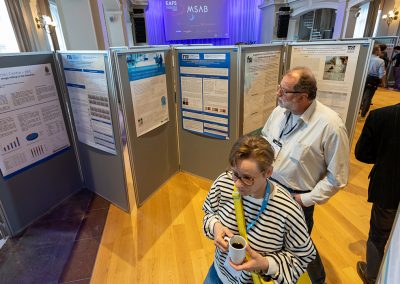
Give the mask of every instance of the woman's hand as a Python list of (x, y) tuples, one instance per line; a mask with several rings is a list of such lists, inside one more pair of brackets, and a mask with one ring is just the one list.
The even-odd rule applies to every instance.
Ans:
[(229, 261), (230, 265), (236, 270), (238, 271), (245, 270), (249, 272), (260, 271), (267, 271), (269, 267), (269, 264), (267, 258), (262, 256), (262, 255), (251, 249), (249, 245), (246, 246), (246, 251), (250, 258), (239, 265), (235, 264), (230, 260)]
[(216, 222), (214, 226), (214, 242), (215, 246), (219, 248), (221, 251), (226, 252), (228, 251), (228, 246), (229, 248), (228, 242), (223, 238), (226, 236), (230, 237), (229, 238), (233, 236), (233, 234), (227, 227), (223, 226), (220, 222)]

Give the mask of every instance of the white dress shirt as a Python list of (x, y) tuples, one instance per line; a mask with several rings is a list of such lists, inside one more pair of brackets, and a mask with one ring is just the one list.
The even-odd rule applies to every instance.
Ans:
[[(276, 141), (282, 145), (275, 161), (272, 177), (285, 186), (296, 191), (304, 192), (301, 196), (302, 203), (307, 207), (316, 204), (322, 204), (347, 184), (349, 161), (349, 142), (347, 132), (344, 123), (337, 113), (315, 99), (305, 112), (297, 118), (286, 109), (279, 106), (274, 109), (262, 131), (263, 136), (268, 140), (271, 145)], [(275, 151), (278, 149), (275, 142)]]

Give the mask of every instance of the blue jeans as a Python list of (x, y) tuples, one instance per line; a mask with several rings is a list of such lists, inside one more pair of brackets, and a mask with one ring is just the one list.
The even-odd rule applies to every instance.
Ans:
[(214, 266), (214, 263), (213, 263), (210, 268), (208, 273), (204, 281), (204, 284), (223, 284), (223, 283), (218, 276), (217, 272)]

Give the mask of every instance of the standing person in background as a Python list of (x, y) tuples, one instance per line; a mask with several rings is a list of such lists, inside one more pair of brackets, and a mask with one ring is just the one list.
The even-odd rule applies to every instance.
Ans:
[[(303, 67), (298, 67), (288, 71), (277, 88), (277, 96), (279, 105), (274, 110), (263, 128), (262, 133), (275, 149), (275, 157), (274, 170), (270, 179), (284, 188), (291, 193), (293, 197), (303, 209), (309, 233), (311, 234), (314, 222), (313, 220), (314, 206), (325, 202), (347, 184), (349, 160), (349, 143), (346, 129), (344, 123), (337, 113), (316, 100), (317, 88), (316, 80), (310, 69)], [(317, 251), (317, 257), (307, 266), (307, 271), (313, 284), (325, 283), (326, 276), (320, 256)]]
[(361, 111), (361, 117), (364, 118), (368, 112), (370, 107), (371, 102), (375, 92), (381, 82), (381, 80), (386, 73), (385, 68), (385, 64), (384, 60), (380, 58), (381, 51), (379, 45), (375, 45), (373, 48), (369, 66), (368, 76), (367, 77), (363, 95), (360, 109)]
[(394, 70), (395, 82), (394, 89), (399, 90), (400, 90), (400, 46), (395, 46), (394, 49), (394, 55), (392, 58), (392, 63), (394, 60)]
[(385, 68), (385, 74), (381, 80), (382, 82), (382, 86), (385, 88), (387, 88), (387, 76), (388, 70), (389, 60), (386, 49), (387, 49), (387, 45), (385, 44), (379, 44), (380, 50), (381, 48), (381, 53), (379, 57), (384, 60)]
[(384, 253), (384, 249), (389, 237), (400, 200), (400, 185), (399, 181), (400, 173), (400, 104), (398, 104), (371, 111), (367, 118), (363, 129), (355, 149), (355, 155), (357, 159), (362, 162), (374, 165), (369, 175), (370, 181), (368, 191), (368, 202), (373, 203), (370, 220), (370, 227), (366, 251), (366, 262), (361, 261), (357, 263), (357, 272), (365, 284), (375, 283)]

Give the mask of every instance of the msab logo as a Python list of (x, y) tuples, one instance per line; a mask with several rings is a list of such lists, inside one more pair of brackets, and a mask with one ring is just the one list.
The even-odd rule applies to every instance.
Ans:
[(193, 6), (188, 6), (187, 11), (187, 13), (207, 13), (208, 11), (208, 6), (206, 5), (202, 6), (198, 6), (197, 5)]

